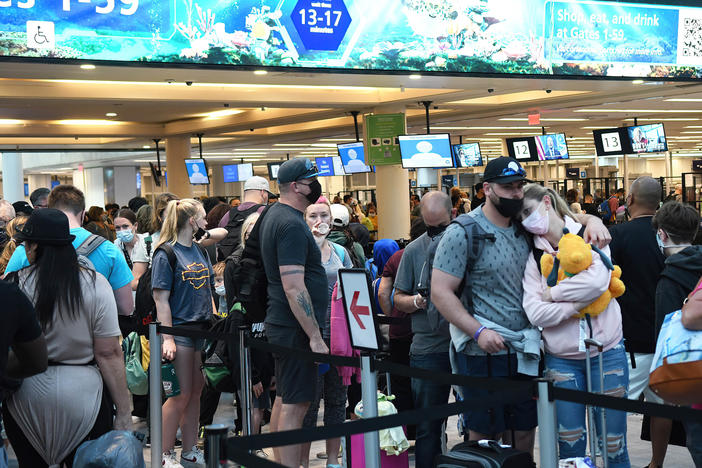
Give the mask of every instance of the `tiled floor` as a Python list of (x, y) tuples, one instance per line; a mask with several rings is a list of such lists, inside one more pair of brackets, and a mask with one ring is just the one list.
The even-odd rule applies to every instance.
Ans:
[[(650, 442), (641, 441), (639, 437), (642, 417), (638, 415), (629, 415), (628, 422), (628, 447), (632, 467), (644, 467), (650, 460)], [(693, 468), (694, 466), (686, 449), (680, 447), (670, 446), (666, 458), (664, 466), (678, 468)], [(233, 426), (234, 409), (232, 405), (232, 394), (223, 394), (219, 406), (214, 422)], [(317, 441), (312, 444), (310, 466), (312, 468), (326, 468), (325, 460), (316, 458), (316, 454), (324, 451), (324, 441)], [(456, 417), (450, 417), (447, 425), (448, 447), (451, 447), (460, 441), (457, 430)], [(150, 459), (150, 449), (144, 449), (144, 455), (148, 468)], [(17, 463), (10, 449), (10, 467), (18, 467)], [(140, 422), (135, 429), (145, 431), (145, 423)], [(414, 454), (410, 453), (410, 466), (414, 468)], [(538, 436), (535, 456), (538, 461)], [(272, 451), (267, 449), (268, 456), (272, 456)], [(267, 426), (264, 426), (264, 432), (267, 432)], [(238, 466), (232, 462), (229, 466)], [(320, 410), (320, 425), (322, 412)], [(415, 467), (419, 468), (430, 468), (428, 467)]]

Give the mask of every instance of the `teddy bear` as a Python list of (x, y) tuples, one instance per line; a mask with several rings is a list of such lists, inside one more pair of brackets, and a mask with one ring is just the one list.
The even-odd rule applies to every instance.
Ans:
[(595, 317), (605, 310), (612, 299), (619, 297), (625, 292), (625, 286), (621, 279), (621, 267), (613, 265), (609, 257), (596, 247), (586, 243), (583, 238), (564, 229), (564, 235), (560, 240), (558, 246), (558, 252), (555, 259), (552, 255), (542, 255), (540, 260), (542, 275), (547, 278), (547, 286), (552, 287), (565, 278), (573, 276), (586, 269), (592, 264), (592, 250), (599, 254), (605, 266), (612, 271), (609, 287), (599, 298), (579, 311), (575, 318), (583, 318), (587, 315)]

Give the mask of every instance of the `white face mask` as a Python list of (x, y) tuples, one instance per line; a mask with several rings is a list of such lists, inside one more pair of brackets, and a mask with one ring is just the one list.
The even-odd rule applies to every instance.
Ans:
[(548, 233), (549, 227), (549, 220), (548, 209), (542, 214), (539, 207), (535, 210), (526, 218), (522, 222), (523, 227), (529, 232), (536, 235), (544, 235)]

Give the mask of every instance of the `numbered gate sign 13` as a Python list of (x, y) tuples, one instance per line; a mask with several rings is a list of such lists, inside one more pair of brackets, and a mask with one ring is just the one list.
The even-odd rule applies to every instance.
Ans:
[(352, 348), (368, 351), (377, 351), (379, 347), (379, 334), (374, 315), (370, 281), (364, 269), (339, 269), (338, 273), (339, 279), (339, 293), (343, 295), (343, 302), (350, 334)]

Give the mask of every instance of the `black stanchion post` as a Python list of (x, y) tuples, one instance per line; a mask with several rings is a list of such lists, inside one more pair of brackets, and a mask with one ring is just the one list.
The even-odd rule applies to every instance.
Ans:
[(550, 398), (549, 391), (550, 382), (545, 379), (537, 379), (538, 391), (537, 407), (539, 430), (539, 442), (540, 468), (557, 468), (558, 461), (555, 402)]
[[(378, 416), (377, 391), (377, 372), (373, 365), (373, 353), (364, 352), (361, 356), (362, 397), (363, 407), (363, 419), (374, 418)], [(380, 468), (380, 450), (379, 433), (376, 431), (364, 433), (365, 464), (366, 468)]]
[(205, 455), (207, 468), (219, 468), (227, 466), (226, 455), (226, 438), (228, 427), (222, 424), (217, 424), (215, 425), (209, 425), (205, 427)]
[(243, 325), (239, 327), (239, 348), (240, 374), (240, 385), (242, 421), (242, 426), (243, 435), (252, 435), (252, 415), (251, 411), (252, 403), (252, 397), (250, 359), (250, 353), (248, 348), (246, 347), (245, 342), (249, 330), (248, 326)]
[(151, 468), (161, 468), (162, 464), (162, 417), (161, 362), (161, 337), (158, 332), (159, 322), (153, 322), (149, 324), (149, 345), (150, 351), (149, 374), (149, 415), (150, 421), (149, 436), (151, 444)]

